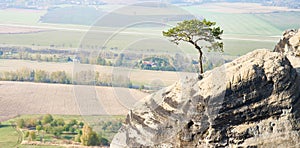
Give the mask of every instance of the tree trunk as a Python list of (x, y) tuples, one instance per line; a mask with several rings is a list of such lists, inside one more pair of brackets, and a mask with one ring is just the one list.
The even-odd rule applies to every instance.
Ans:
[(196, 49), (198, 50), (199, 54), (199, 62), (198, 60), (199, 64), (199, 73), (200, 75), (204, 73), (203, 67), (202, 56), (203, 58), (203, 53), (200, 47), (196, 44), (194, 44)]
[(198, 51), (199, 53), (199, 62), (198, 60), (199, 64), (199, 77), (203, 77), (201, 75), (204, 73), (202, 59), (203, 55), (202, 48), (200, 46), (199, 47), (197, 43), (191, 40), (188, 41), (192, 44), (193, 44)]
[(201, 51), (200, 53), (199, 51), (199, 71), (200, 75), (204, 73), (203, 69), (202, 56), (203, 56)]

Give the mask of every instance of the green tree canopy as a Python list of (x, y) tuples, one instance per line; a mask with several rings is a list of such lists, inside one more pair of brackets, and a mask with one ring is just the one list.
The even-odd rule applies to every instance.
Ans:
[(38, 131), (42, 130), (42, 126), (41, 125), (37, 125), (36, 128), (37, 132)]
[(20, 128), (22, 128), (26, 126), (25, 124), (25, 120), (23, 119), (18, 119), (16, 124), (18, 124), (16, 125)]
[(84, 125), (83, 129), (82, 130), (82, 134), (80, 138), (80, 142), (81, 140), (82, 145), (87, 146), (95, 146), (100, 144), (100, 143), (97, 133), (92, 130), (92, 128), (87, 125)]
[(181, 41), (189, 43), (193, 45), (198, 51), (200, 55), (199, 58), (199, 71), (201, 75), (203, 72), (203, 66), (202, 62), (203, 54), (203, 48), (207, 48), (210, 52), (211, 50), (223, 52), (223, 42), (221, 42), (221, 35), (223, 34), (223, 30), (220, 29), (220, 27), (215, 27), (216, 23), (214, 22), (208, 21), (205, 19), (201, 20), (195, 19), (191, 19), (193, 20), (186, 20), (177, 24), (178, 25), (172, 28), (167, 31), (163, 31), (163, 35), (166, 37), (170, 38), (170, 41), (178, 45)]
[(74, 119), (72, 119), (69, 123), (70, 127), (71, 126), (77, 125), (78, 121)]
[(57, 120), (57, 125), (62, 126), (66, 125), (65, 124), (65, 123), (64, 119), (60, 118), (58, 119)]
[(30, 131), (29, 134), (29, 141), (34, 141), (36, 139), (36, 135), (35, 131)]
[(52, 115), (48, 114), (44, 116), (42, 122), (44, 124), (50, 123), (54, 120), (53, 119)]

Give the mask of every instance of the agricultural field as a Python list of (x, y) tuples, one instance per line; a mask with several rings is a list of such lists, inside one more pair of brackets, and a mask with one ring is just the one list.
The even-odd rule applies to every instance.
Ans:
[(0, 23), (3, 24), (24, 24), (29, 25), (38, 24), (39, 22), (40, 17), (46, 13), (48, 11), (42, 10), (38, 10), (20, 9), (16, 9), (12, 8), (14, 9), (4, 9), (0, 10), (0, 16), (1, 18)]
[(296, 29), (300, 27), (299, 22), (296, 18), (298, 18), (300, 17), (300, 13), (299, 11), (293, 12), (281, 12), (267, 13), (263, 13), (253, 14), (257, 17), (271, 24), (277, 28), (281, 30), (291, 29), (295, 28)]
[(136, 90), (121, 88), (116, 88), (92, 86), (78, 86), (55, 84), (46, 84), (22, 82), (2, 82), (0, 84), (0, 94), (1, 92), (0, 102), (3, 107), (0, 108), (0, 121), (3, 121), (17, 115), (32, 114), (48, 114), (81, 115), (123, 115), (127, 114), (130, 107), (136, 102), (144, 98), (148, 94)]
[[(9, 45), (25, 46), (35, 48), (49, 47), (53, 45), (57, 48), (63, 48), (65, 49), (83, 47), (85, 49), (95, 45), (102, 46), (105, 41), (110, 40), (105, 44), (108, 48), (117, 47), (122, 50), (130, 45), (132, 51), (141, 50), (144, 48), (154, 48), (166, 44), (165, 42), (155, 42), (156, 46), (146, 45), (148, 46), (132, 45), (143, 39), (155, 38), (159, 40), (165, 40), (162, 36), (161, 31), (168, 29), (168, 26), (132, 26), (116, 33), (119, 27), (112, 24), (119, 24), (120, 20), (107, 24), (99, 22), (95, 24), (101, 26), (88, 27), (90, 26), (78, 25), (64, 22), (63, 24), (53, 23), (44, 23), (39, 20), (48, 12), (39, 10), (38, 12), (26, 10), (10, 9), (0, 10), (0, 16), (3, 16), (0, 22), (2, 25), (11, 26), (18, 25), (22, 28), (26, 27), (34, 29), (43, 29), (43, 32), (35, 32), (23, 34), (21, 30), (19, 34), (0, 34), (1, 46), (11, 46)], [(197, 17), (204, 18), (214, 21), (224, 29), (224, 40), (225, 50), (224, 54), (236, 56), (244, 54), (254, 49), (261, 48), (273, 49), (275, 44), (284, 30), (290, 28), (299, 28), (297, 21), (300, 12), (290, 10), (286, 8), (270, 7), (263, 6), (259, 7), (255, 4), (247, 4), (247, 6), (238, 4), (234, 5), (228, 5), (228, 3), (222, 3), (214, 6), (210, 5), (183, 6), (181, 12), (186, 10), (186, 14), (191, 13)], [(160, 8), (154, 11), (156, 8), (140, 6), (132, 6), (137, 13), (130, 11), (131, 9), (118, 10), (113, 13), (117, 14), (108, 14), (120, 19), (119, 15), (123, 18), (130, 18), (135, 14), (141, 19), (146, 18), (150, 11), (158, 14), (151, 13), (149, 17), (155, 20), (162, 16), (169, 16), (171, 12), (176, 14), (175, 8), (171, 8), (166, 10)], [(106, 12), (114, 8), (108, 5), (100, 6), (97, 8)], [(195, 53), (189, 45), (182, 45), (181, 48), (186, 49), (188, 53)], [(65, 11), (60, 11), (50, 15), (55, 18), (53, 15), (62, 16)], [(162, 23), (175, 24), (175, 21), (159, 21)], [(112, 39), (108, 39), (112, 35), (117, 35)], [(248, 45), (242, 47), (237, 44)], [(164, 49), (158, 49), (158, 51), (164, 51)], [(240, 9), (242, 7), (245, 9)]]

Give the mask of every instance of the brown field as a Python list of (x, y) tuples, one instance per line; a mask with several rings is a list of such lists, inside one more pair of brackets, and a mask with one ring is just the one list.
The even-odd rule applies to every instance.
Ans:
[(45, 114), (76, 115), (123, 115), (127, 114), (128, 110), (133, 104), (129, 104), (128, 102), (136, 102), (146, 96), (147, 94), (137, 90), (120, 88), (85, 86), (78, 86), (54, 84), (29, 83), (27, 82), (6, 82), (0, 81), (0, 105), (1, 103), (0, 112), (0, 121), (2, 121), (17, 115), (28, 114)]

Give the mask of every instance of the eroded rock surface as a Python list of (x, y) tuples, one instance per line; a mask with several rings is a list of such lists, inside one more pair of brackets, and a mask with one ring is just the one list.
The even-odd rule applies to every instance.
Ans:
[(286, 56), (280, 53), (272, 52), (265, 50), (257, 50), (226, 64), (211, 71), (206, 72), (202, 80), (192, 79), (186, 79), (147, 97), (144, 101), (138, 103), (134, 109), (130, 111), (126, 119), (126, 123), (115, 137), (112, 143), (112, 147), (253, 147), (285, 147), (299, 144), (299, 128), (298, 121), (300, 113), (299, 98), (299, 82), (296, 70)]
[(288, 30), (284, 32), (283, 36), (280, 40), (279, 42), (275, 47), (274, 51), (277, 52), (283, 53), (288, 55), (299, 56), (300, 56), (300, 30), (292, 29), (293, 30)]

